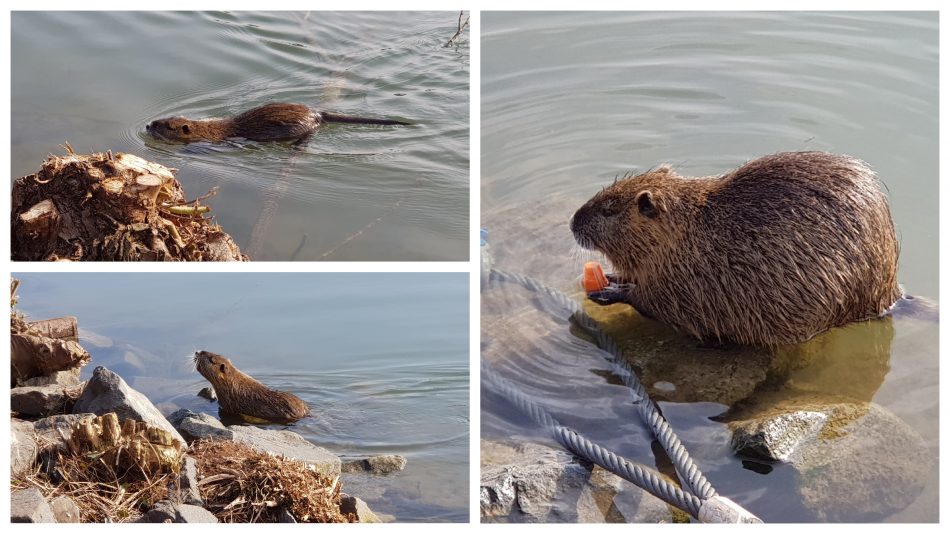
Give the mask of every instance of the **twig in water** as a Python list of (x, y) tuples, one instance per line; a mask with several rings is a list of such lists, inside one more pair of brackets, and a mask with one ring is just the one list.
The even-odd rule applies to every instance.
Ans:
[(442, 46), (447, 47), (456, 42), (461, 34), (465, 27), (469, 25), (470, 17), (469, 15), (465, 20), (463, 24), (462, 17), (465, 11), (460, 11), (458, 23), (458, 29), (454, 35)]

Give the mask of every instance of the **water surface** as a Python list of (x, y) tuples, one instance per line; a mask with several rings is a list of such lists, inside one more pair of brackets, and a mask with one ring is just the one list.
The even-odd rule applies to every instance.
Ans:
[(466, 521), (468, 517), (469, 441), (468, 278), (467, 274), (62, 274), (15, 274), (21, 281), (19, 309), (33, 319), (77, 315), (83, 345), (93, 356), (81, 375), (86, 380), (97, 365), (108, 367), (149, 398), (166, 415), (181, 407), (217, 415), (217, 405), (195, 395), (207, 383), (194, 369), (190, 359), (196, 350), (207, 350), (228, 356), (236, 366), (270, 387), (295, 393), (310, 405), (313, 414), (289, 427), (307, 439), (347, 459), (383, 454), (401, 454), (409, 460), (404, 471), (386, 476), (344, 475), (344, 490), (367, 501), (375, 512), (392, 515), (398, 521)]
[[(591, 196), (623, 173), (670, 163), (683, 175), (719, 175), (753, 158), (778, 151), (823, 150), (848, 154), (869, 162), (887, 188), (901, 246), (899, 279), (909, 293), (935, 300), (938, 296), (938, 67), (936, 13), (571, 13), (484, 13), (482, 17), (482, 225), (491, 232), (489, 240), (497, 267), (527, 274), (580, 298), (576, 282), (587, 254), (578, 252), (568, 227), (569, 216)], [(652, 465), (656, 462), (627, 393), (589, 343), (575, 336), (565, 318), (518, 288), (493, 286), (482, 295), (483, 356), (576, 428), (631, 458)], [(938, 376), (937, 323), (911, 318), (838, 331), (816, 342), (824, 357), (782, 386), (827, 395), (843, 392), (894, 413), (927, 444), (924, 460), (936, 466), (938, 455)], [(712, 367), (692, 371), (713, 373), (702, 394), (684, 396), (685, 384), (664, 382), (677, 366), (680, 342), (675, 333), (660, 330), (626, 310), (602, 312), (599, 317), (616, 332), (630, 332), (620, 343), (636, 352), (664, 354), (650, 367), (648, 389), (673, 392), (661, 398), (661, 407), (715, 487), (770, 521), (814, 521), (794, 504), (790, 473), (779, 466), (766, 476), (748, 469), (730, 452), (726, 425), (712, 420), (745, 396), (734, 384), (752, 380), (753, 361), (725, 373)], [(489, 395), (483, 404), (482, 434), (488, 437), (526, 436), (542, 439), (507, 403)], [(934, 468), (912, 504), (883, 518), (888, 521), (936, 521), (939, 479)], [(869, 338), (887, 340), (872, 348), (861, 341)], [(881, 520), (869, 514), (852, 520)]]
[[(253, 260), (466, 260), (468, 251), (469, 65), (467, 32), (456, 46), (441, 47), (456, 30), (458, 13), (211, 12), (19, 12), (12, 15), (12, 178), (36, 171), (48, 153), (63, 153), (59, 146), (66, 140), (80, 153), (110, 150), (129, 152), (176, 169), (190, 199), (219, 186), (220, 194), (209, 202), (219, 223), (247, 251), (255, 225), (262, 236), (251, 249)], [(198, 144), (187, 147), (156, 141), (145, 135), (144, 126), (153, 119), (177, 115), (197, 118), (227, 116), (273, 101), (297, 102), (341, 113), (408, 120), (413, 126), (326, 125), (303, 148), (277, 143)]]

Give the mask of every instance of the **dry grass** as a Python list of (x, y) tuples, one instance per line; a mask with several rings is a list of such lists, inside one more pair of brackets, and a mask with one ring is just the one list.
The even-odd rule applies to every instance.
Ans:
[(301, 462), (259, 452), (241, 443), (211, 440), (192, 443), (191, 454), (196, 460), (199, 477), (199, 489), (207, 507), (221, 522), (277, 522), (282, 510), (288, 510), (298, 522), (346, 523), (358, 520), (353, 514), (344, 515), (340, 511), (341, 489), (339, 477), (331, 478), (316, 472)]
[(157, 502), (167, 497), (169, 482), (177, 479), (177, 475), (171, 472), (147, 475), (140, 469), (133, 467), (119, 473), (98, 456), (53, 452), (57, 459), (54, 477), (60, 480), (56, 483), (39, 468), (21, 481), (12, 481), (13, 490), (37, 487), (48, 501), (63, 494), (74, 501), (80, 509), (80, 522), (128, 522), (137, 520)]

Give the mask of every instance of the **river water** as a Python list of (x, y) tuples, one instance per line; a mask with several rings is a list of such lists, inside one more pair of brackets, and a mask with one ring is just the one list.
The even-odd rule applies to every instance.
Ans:
[(14, 274), (22, 281), (18, 308), (34, 320), (73, 314), (78, 318), (83, 346), (93, 355), (83, 372), (84, 380), (101, 364), (118, 373), (134, 388), (146, 395), (166, 415), (181, 407), (218, 416), (217, 405), (195, 395), (207, 382), (194, 369), (190, 359), (196, 350), (209, 350), (229, 357), (235, 366), (272, 388), (293, 392), (309, 404), (313, 414), (289, 428), (346, 460), (382, 454), (401, 454), (409, 460), (404, 471), (385, 476), (343, 475), (343, 490), (365, 500), (376, 513), (392, 515), (396, 521), (468, 521), (469, 441), (468, 275), (460, 273), (418, 274), (66, 274), (31, 274)]
[[(719, 175), (755, 157), (779, 151), (822, 150), (849, 154), (867, 161), (886, 185), (901, 245), (899, 277), (907, 292), (932, 303), (938, 299), (938, 27), (936, 13), (592, 13), (482, 13), (481, 164), (482, 220), (497, 267), (530, 275), (581, 300), (577, 280), (587, 254), (578, 251), (567, 224), (574, 211), (616, 176), (670, 162), (683, 175)], [(844, 397), (897, 416), (897, 424), (922, 445), (920, 450), (893, 459), (893, 465), (926, 466), (914, 484), (881, 483), (870, 489), (886, 495), (909, 494), (900, 504), (874, 512), (841, 512), (847, 521), (936, 521), (938, 517), (938, 329), (934, 313), (847, 327), (777, 355), (709, 355), (623, 307), (589, 309), (617, 339), (714, 486), (769, 521), (815, 521), (824, 518), (801, 504), (793, 473), (781, 466), (749, 466), (730, 452), (727, 425), (717, 419), (740, 403), (782, 403), (795, 396)], [(482, 357), (569, 423), (604, 444), (650, 466), (656, 462), (629, 396), (587, 341), (577, 336), (563, 316), (522, 289), (497, 284), (482, 292)], [(522, 436), (544, 440), (510, 405), (483, 389), (482, 436), (495, 439)], [(690, 380), (705, 373), (708, 379), (698, 385)]]
[[(80, 153), (110, 150), (132, 153), (174, 168), (190, 199), (219, 186), (219, 194), (209, 202), (220, 225), (256, 260), (467, 260), (469, 217), (469, 33), (456, 46), (441, 46), (456, 32), (458, 13), (349, 12), (273, 13), (223, 12), (20, 12), (12, 14), (12, 179), (36, 171), (48, 153), (62, 154), (61, 144), (67, 141)], [(199, 118), (227, 116), (274, 101), (301, 102), (318, 109), (350, 114), (408, 120), (413, 126), (329, 125), (321, 128), (305, 147), (274, 143), (174, 145), (153, 140), (145, 134), (145, 125), (153, 119), (177, 115)], [(251, 236), (256, 226), (261, 237), (251, 247)]]

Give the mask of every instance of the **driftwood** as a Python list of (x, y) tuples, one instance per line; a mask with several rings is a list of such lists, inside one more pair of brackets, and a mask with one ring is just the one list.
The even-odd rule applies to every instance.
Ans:
[(43, 337), (55, 339), (78, 341), (79, 335), (78, 322), (76, 317), (68, 316), (58, 318), (36, 321), (27, 324), (27, 328), (38, 335)]
[(30, 378), (49, 375), (55, 372), (81, 366), (89, 361), (90, 355), (79, 343), (73, 340), (55, 339), (28, 334), (11, 334), (11, 378), (14, 384)]
[(36, 174), (20, 177), (15, 181), (12, 194), (11, 235), (13, 260), (32, 261), (80, 260), (93, 261), (247, 261), (232, 239), (210, 219), (203, 216), (210, 208), (199, 205), (199, 200), (188, 202), (181, 186), (174, 176), (174, 170), (129, 154), (96, 153), (89, 155), (78, 155), (66, 144), (66, 156), (50, 155)]

